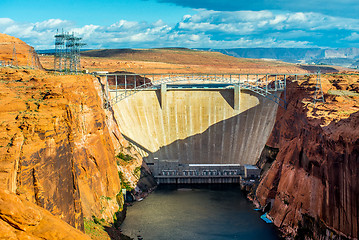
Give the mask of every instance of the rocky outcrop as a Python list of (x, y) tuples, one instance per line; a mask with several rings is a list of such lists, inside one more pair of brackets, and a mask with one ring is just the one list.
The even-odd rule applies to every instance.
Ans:
[[(83, 219), (95, 217), (112, 223), (114, 214), (122, 207), (121, 183), (115, 156), (119, 150), (130, 155), (132, 159), (123, 170), (125, 176), (134, 176), (134, 169), (141, 166), (142, 160), (129, 145), (118, 130), (117, 125), (110, 112), (105, 112), (99, 92), (100, 86), (98, 80), (90, 76), (58, 76), (36, 70), (18, 70), (6, 68), (0, 68), (0, 170), (0, 189), (5, 189), (49, 211), (54, 215), (80, 230), (84, 230)], [(134, 187), (138, 178), (127, 179)]]
[(272, 134), (267, 143), (270, 147), (279, 149), (278, 155), (268, 171), (264, 176), (259, 185), (256, 192), (257, 201), (263, 206), (271, 202), (272, 207), (269, 213), (274, 219), (274, 224), (290, 237), (296, 235), (298, 239), (326, 239), (326, 237), (334, 237), (334, 239), (358, 239), (359, 213), (359, 183), (358, 179), (359, 173), (359, 112), (352, 113), (348, 118), (334, 120), (327, 126), (325, 119), (330, 113), (326, 113), (316, 117), (308, 117), (309, 103), (305, 101), (308, 96), (307, 82), (300, 84), (291, 82), (288, 87), (288, 110), (279, 109), (277, 119)]
[(89, 237), (80, 231), (75, 229), (65, 222), (54, 216), (49, 212), (33, 203), (28, 201), (23, 198), (9, 192), (9, 191), (0, 189), (0, 238), (12, 240), (21, 239), (63, 239), (74, 240), (91, 239)]
[(32, 68), (39, 69), (43, 69), (38, 57), (33, 47), (30, 46), (21, 40), (17, 38), (1, 33), (0, 34), (0, 65), (7, 65), (27, 67)]

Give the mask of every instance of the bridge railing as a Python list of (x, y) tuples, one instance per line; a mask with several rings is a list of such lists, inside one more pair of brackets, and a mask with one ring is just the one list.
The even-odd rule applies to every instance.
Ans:
[[(308, 75), (306, 74), (264, 74), (260, 73), (234, 74), (229, 73), (227, 74), (145, 74), (123, 73), (111, 73), (100, 75), (100, 77), (104, 77), (106, 81), (108, 96), (110, 96), (109, 92), (114, 92), (114, 96), (110, 97), (109, 102), (110, 104), (114, 104), (142, 90), (157, 89), (163, 84), (179, 83), (184, 84), (197, 84), (225, 84), (220, 87), (223, 88), (231, 88), (235, 85), (239, 85), (240, 88), (246, 89), (254, 92), (267, 98), (283, 107), (286, 105), (285, 98), (286, 82), (288, 78), (295, 79), (302, 75)], [(284, 99), (279, 96), (278, 91), (284, 91)], [(167, 85), (170, 90), (172, 85)]]

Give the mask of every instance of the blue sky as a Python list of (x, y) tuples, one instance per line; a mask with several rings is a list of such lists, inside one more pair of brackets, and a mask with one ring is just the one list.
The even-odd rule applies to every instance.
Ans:
[(324, 48), (359, 47), (359, 0), (303, 0), (299, 1), (279, 0), (254, 0), (250, 1), (234, 0), (104, 0), (63, 0), (59, 1), (47, 0), (0, 0), (0, 32), (17, 37), (25, 41), (37, 49), (53, 49), (54, 37), (57, 29), (73, 32), (82, 37), (88, 48), (139, 48), (162, 47), (215, 48), (263, 47), (319, 47)]

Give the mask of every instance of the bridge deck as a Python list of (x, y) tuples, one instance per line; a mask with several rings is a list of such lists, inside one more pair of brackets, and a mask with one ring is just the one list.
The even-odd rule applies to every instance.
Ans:
[[(111, 104), (115, 104), (132, 95), (140, 91), (158, 89), (165, 84), (167, 89), (173, 90), (176, 89), (192, 89), (235, 88), (234, 86), (254, 92), (275, 102), (284, 108), (286, 105), (285, 96), (287, 78), (296, 79), (300, 76), (309, 75), (307, 74), (267, 74), (257, 73), (235, 74), (230, 73), (228, 74), (145, 74), (121, 73), (113, 73), (111, 74), (104, 74), (98, 76), (105, 78), (106, 88), (108, 103), (108, 108)], [(284, 95), (281, 99), (276, 92), (279, 91), (284, 91)], [(116, 92), (115, 97), (111, 98), (109, 92)], [(182, 83), (180, 84), (174, 84), (172, 83)], [(214, 84), (220, 84), (217, 86)]]

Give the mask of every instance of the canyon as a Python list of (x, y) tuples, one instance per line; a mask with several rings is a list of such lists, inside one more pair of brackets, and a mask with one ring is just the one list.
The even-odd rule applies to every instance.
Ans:
[[(186, 124), (179, 124), (180, 129), (169, 129), (168, 140), (155, 118), (174, 118), (172, 114), (162, 116), (156, 94), (149, 92), (138, 93), (139, 104), (128, 98), (123, 105), (107, 109), (103, 97), (104, 82), (90, 75), (59, 75), (43, 70), (51, 67), (51, 56), (40, 56), (41, 65), (35, 70), (28, 67), (28, 45), (13, 37), (0, 35), (5, 43), (18, 43), (18, 68), (0, 67), (0, 237), (12, 239), (83, 239), (96, 238), (88, 231), (96, 228), (94, 222), (113, 224), (120, 218), (124, 202), (121, 190), (135, 188), (140, 178), (139, 169), (145, 174), (146, 167), (141, 155), (125, 137), (132, 136), (153, 152), (159, 151), (159, 156), (172, 159), (181, 143), (172, 144), (173, 148), (162, 151), (158, 150), (172, 143), (177, 139), (203, 132), (217, 121), (232, 119), (230, 106), (221, 93), (198, 93), (194, 100), (207, 104), (207, 110), (213, 108), (215, 104), (205, 100), (211, 98), (221, 102), (222, 109), (218, 116), (225, 118), (213, 120), (208, 126), (192, 125), (186, 133)], [(287, 97), (287, 108), (270, 111), (273, 115), (273, 131), (267, 130), (268, 142), (264, 137), (261, 146), (266, 145), (261, 158), (269, 148), (278, 152), (267, 165), (268, 169), (264, 173), (256, 190), (251, 196), (255, 202), (263, 207), (271, 204), (269, 213), (275, 224), (287, 238), (308, 239), (358, 239), (358, 196), (359, 134), (357, 128), (359, 121), (359, 75), (355, 72), (322, 74), (322, 85), (326, 103), (313, 104), (316, 76), (310, 75), (309, 71), (294, 65), (284, 63), (230, 58), (223, 55), (205, 53), (198, 62), (193, 56), (199, 52), (160, 50), (161, 54), (154, 52), (139, 52), (140, 56), (127, 56), (123, 58), (100, 56), (83, 58), (82, 69), (139, 72), (165, 72), (173, 68), (174, 72), (229, 71), (247, 72), (255, 69), (262, 72), (272, 71), (307, 72), (309, 76), (296, 80), (288, 80)], [(151, 139), (150, 129), (141, 133), (137, 127), (143, 125), (148, 118), (162, 137)], [(180, 92), (169, 92), (168, 99), (186, 99), (175, 106), (185, 106), (190, 99)], [(258, 158), (263, 149), (253, 149), (249, 157)], [(182, 109), (183, 114), (193, 115), (202, 108), (188, 110)], [(8, 50), (3, 59), (11, 59), (12, 50)], [(153, 112), (143, 110), (146, 104), (152, 105)], [(12, 48), (13, 44), (2, 44), (4, 48)], [(165, 51), (167, 56), (161, 61), (161, 55)], [(231, 136), (227, 134), (222, 138), (230, 140)], [(187, 62), (183, 63), (180, 59), (184, 55)], [(198, 117), (198, 122), (204, 122), (204, 118)], [(223, 162), (231, 156), (224, 155)], [(226, 128), (222, 125), (216, 132)], [(236, 64), (226, 65), (233, 60)], [(148, 60), (140, 61), (146, 55)], [(190, 147), (186, 151), (197, 149)], [(222, 64), (220, 59), (227, 59)], [(105, 233), (104, 238), (111, 238)]]

